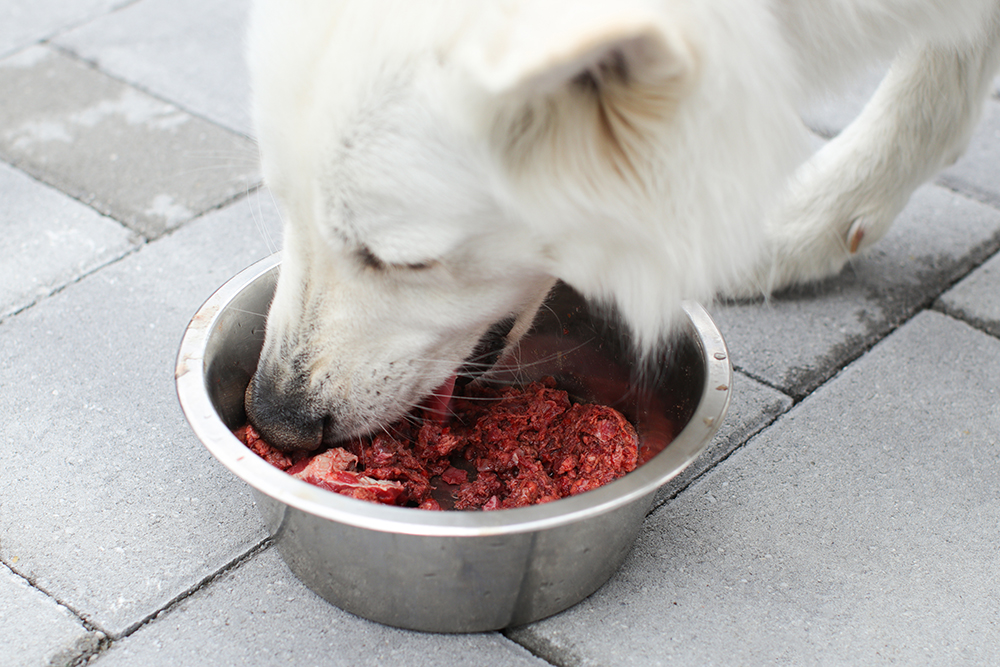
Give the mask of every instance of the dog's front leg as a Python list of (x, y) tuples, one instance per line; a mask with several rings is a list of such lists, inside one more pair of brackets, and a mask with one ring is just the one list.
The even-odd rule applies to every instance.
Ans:
[(877, 91), (856, 120), (801, 167), (790, 183), (788, 193), (766, 225), (771, 254), (747, 283), (744, 295), (757, 290), (772, 291), (790, 285), (819, 279), (838, 273), (851, 257), (883, 237), (916, 188), (962, 155), (977, 121), (1000, 60), (1000, 10), (987, 30), (964, 45), (914, 47), (899, 54)]

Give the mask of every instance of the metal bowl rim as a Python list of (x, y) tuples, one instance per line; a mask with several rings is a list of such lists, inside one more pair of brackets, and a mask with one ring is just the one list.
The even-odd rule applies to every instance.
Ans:
[(553, 502), (521, 508), (482, 512), (439, 512), (382, 505), (354, 499), (312, 486), (275, 468), (246, 448), (221, 420), (212, 403), (205, 381), (205, 354), (208, 343), (226, 307), (254, 282), (280, 265), (280, 253), (275, 253), (247, 267), (218, 288), (197, 311), (184, 333), (178, 353), (175, 372), (176, 387), (181, 408), (200, 442), (230, 471), (262, 493), (286, 505), (335, 522), (379, 531), (412, 535), (453, 537), (502, 535), (551, 529), (611, 511), (651, 494), (690, 464), (708, 445), (728, 410), (732, 380), (732, 369), (726, 344), (706, 309), (693, 301), (682, 304), (707, 369), (702, 395), (688, 424), (659, 455), (627, 475), (598, 489)]

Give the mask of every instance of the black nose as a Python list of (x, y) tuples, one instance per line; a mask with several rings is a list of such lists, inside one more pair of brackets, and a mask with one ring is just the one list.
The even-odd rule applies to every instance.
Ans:
[(275, 382), (275, 374), (266, 366), (261, 366), (254, 375), (245, 392), (245, 407), (249, 421), (269, 444), (284, 450), (300, 449), (314, 450), (320, 447), (323, 439), (324, 418), (313, 409), (302, 382)]

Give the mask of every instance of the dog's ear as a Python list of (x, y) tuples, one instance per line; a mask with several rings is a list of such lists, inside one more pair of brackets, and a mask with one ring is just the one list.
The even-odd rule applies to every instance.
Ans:
[(655, 191), (648, 181), (657, 175), (652, 163), (670, 140), (672, 117), (697, 80), (698, 57), (691, 43), (690, 18), (671, 16), (650, 0), (578, 0), (572, 3), (555, 0), (499, 0), (485, 4), (480, 23), (470, 26), (456, 52), (485, 95), (468, 98), (480, 102), (471, 117), (485, 124), (493, 149), (521, 194), (532, 190), (550, 200), (554, 189), (539, 187), (558, 173), (560, 192), (588, 193), (586, 207), (594, 206), (594, 197), (617, 199)]
[(586, 77), (601, 73), (626, 74), (644, 84), (682, 82), (696, 69), (694, 53), (678, 25), (652, 3), (641, 0), (581, 0), (571, 3), (549, 0), (511, 0), (489, 4), (481, 14), (479, 23), (470, 30), (459, 53), (465, 67), (488, 93), (500, 96), (534, 97), (546, 95), (574, 81), (586, 83)]

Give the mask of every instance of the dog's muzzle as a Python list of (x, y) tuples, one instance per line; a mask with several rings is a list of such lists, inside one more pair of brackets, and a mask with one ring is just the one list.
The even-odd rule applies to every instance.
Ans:
[[(245, 406), (248, 419), (267, 443), (284, 450), (316, 450), (324, 444), (339, 441), (343, 434), (339, 432), (334, 409), (342, 406), (322, 406), (310, 395), (305, 381), (297, 376), (279, 382), (281, 376), (270, 364), (261, 364), (245, 391)], [(509, 316), (492, 325), (480, 339), (453, 379), (435, 393), (434, 403), (438, 412), (446, 413), (451, 391), (454, 386), (462, 387), (490, 371), (510, 343), (508, 337), (517, 320), (517, 316)], [(447, 390), (447, 397), (440, 394)]]

